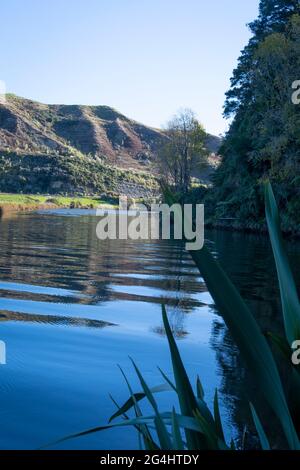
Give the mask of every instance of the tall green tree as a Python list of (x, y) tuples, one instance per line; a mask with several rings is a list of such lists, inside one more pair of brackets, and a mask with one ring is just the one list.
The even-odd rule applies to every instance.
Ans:
[(298, 0), (261, 0), (258, 19), (249, 25), (253, 35), (241, 56), (231, 82), (231, 88), (228, 92), (225, 105), (225, 116), (232, 116), (233, 120), (222, 147), (223, 162), (216, 174), (215, 181), (215, 200), (219, 203), (217, 207), (217, 217), (236, 217), (236, 224), (257, 227), (263, 221), (263, 206), (260, 194), (260, 181), (266, 177), (271, 178), (280, 198), (280, 206), (284, 211), (283, 217), (285, 229), (300, 231), (299, 219), (300, 209), (299, 179), (300, 167), (300, 106), (295, 106), (291, 99), (293, 82), (300, 78), (300, 8)]
[(238, 60), (238, 64), (233, 73), (230, 90), (226, 94), (226, 100), (224, 110), (225, 116), (229, 116), (235, 113), (244, 106), (251, 101), (251, 88), (253, 67), (255, 67), (255, 54), (260, 44), (269, 34), (285, 32), (287, 23), (292, 15), (300, 13), (299, 0), (261, 0), (259, 7), (259, 15), (257, 19), (248, 25), (253, 34)]

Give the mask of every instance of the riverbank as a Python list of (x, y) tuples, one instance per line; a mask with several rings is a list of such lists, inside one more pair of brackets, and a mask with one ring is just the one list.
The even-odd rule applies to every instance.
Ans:
[[(267, 225), (265, 219), (261, 218), (256, 221), (250, 220), (241, 221), (237, 219), (228, 217), (229, 218), (216, 219), (218, 218), (209, 217), (205, 224), (207, 228), (226, 231), (233, 232), (238, 232), (248, 234), (256, 234), (268, 236), (268, 230)], [(282, 235), (286, 238), (291, 238), (300, 239), (300, 225), (285, 224), (281, 221), (281, 229)]]
[[(192, 204), (204, 204), (205, 210), (205, 227), (210, 228), (235, 232), (261, 234), (268, 234), (265, 216), (265, 209), (262, 189), (257, 194), (256, 206), (252, 208), (251, 217), (245, 208), (246, 203), (241, 199), (240, 203), (230, 204), (226, 203), (219, 197), (218, 188), (214, 186), (197, 185), (190, 190), (186, 198), (186, 202)], [(286, 208), (279, 204), (278, 202), (281, 220), (281, 228), (282, 232), (285, 237), (300, 238), (300, 220), (291, 217)], [(278, 198), (276, 191), (274, 195)], [(294, 203), (298, 202), (294, 199)]]
[(30, 211), (53, 208), (75, 208), (92, 209), (100, 206), (104, 208), (114, 208), (118, 205), (112, 201), (94, 197), (68, 197), (60, 196), (38, 195), (12, 194), (10, 193), (0, 193), (0, 218), (7, 213), (25, 211)]

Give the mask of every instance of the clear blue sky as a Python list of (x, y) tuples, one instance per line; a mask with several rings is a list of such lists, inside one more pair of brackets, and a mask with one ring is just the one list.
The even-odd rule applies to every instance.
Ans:
[(257, 16), (259, 0), (54, 0), (9, 0), (1, 2), (0, 55), (0, 79), (5, 81), (9, 92), (48, 103), (83, 104), (104, 104), (114, 107), (128, 116), (149, 125), (160, 127), (179, 107), (189, 107), (193, 109), (208, 131), (217, 134), (224, 131), (227, 125), (222, 116), (224, 93), (228, 89), (230, 77), (240, 51), (249, 39), (249, 33), (246, 24)]

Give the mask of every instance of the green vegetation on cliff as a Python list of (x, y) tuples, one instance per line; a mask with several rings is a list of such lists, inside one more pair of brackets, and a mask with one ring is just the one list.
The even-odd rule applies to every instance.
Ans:
[(130, 119), (107, 106), (58, 105), (47, 105), (12, 95), (6, 95), (5, 100), (0, 103), (0, 191), (4, 192), (82, 195), (97, 195), (104, 193), (108, 195), (123, 194), (134, 197), (148, 197), (158, 187), (151, 173), (151, 160), (163, 137), (163, 133), (158, 130), (150, 128)]
[(79, 155), (25, 155), (21, 156), (13, 153), (1, 154), (0, 159), (0, 192), (21, 193), (30, 193), (70, 195), (95, 195), (103, 194), (113, 197), (123, 193), (135, 197), (150, 196), (152, 192), (157, 190), (157, 180), (148, 173), (137, 171), (128, 171), (111, 166), (95, 159)]
[(214, 188), (206, 200), (213, 223), (219, 225), (229, 225), (236, 228), (260, 229), (265, 226), (264, 217), (262, 181), (270, 179), (276, 192), (282, 217), (283, 231), (300, 233), (300, 106), (292, 102), (293, 82), (300, 79), (300, 8), (298, 0), (261, 0), (259, 18), (249, 25), (253, 35), (238, 61), (238, 65), (233, 74), (225, 105), (225, 115), (234, 118), (221, 149), (223, 161), (214, 178)]

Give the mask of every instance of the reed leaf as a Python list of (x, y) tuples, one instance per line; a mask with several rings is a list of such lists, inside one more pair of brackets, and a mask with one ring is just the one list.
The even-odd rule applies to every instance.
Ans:
[[(166, 310), (164, 305), (162, 305), (162, 312), (164, 327), (165, 329), (170, 351), (176, 387), (177, 392), (182, 415), (193, 417), (198, 408), (198, 404), (181, 358), (175, 341), (168, 321)], [(192, 432), (186, 431), (186, 438), (190, 449), (197, 449), (206, 448), (206, 442), (204, 438)]]
[(271, 242), (276, 265), (279, 283), (284, 322), (286, 335), (290, 347), (294, 341), (300, 339), (300, 305), (297, 290), (284, 245), (280, 228), (280, 219), (278, 209), (272, 188), (270, 182), (265, 182), (265, 202), (266, 218)]
[(259, 418), (253, 405), (250, 402), (250, 407), (254, 423), (260, 440), (261, 446), (263, 450), (271, 450), (271, 448), (269, 442)]
[(185, 448), (181, 433), (180, 428), (176, 414), (175, 410), (173, 407), (172, 416), (172, 431), (174, 447), (175, 450), (184, 450)]
[(219, 406), (218, 393), (216, 389), (214, 399), (214, 419), (216, 427), (216, 430), (219, 437), (221, 439), (225, 442), (225, 440), (222, 423), (220, 413)]
[(161, 445), (163, 449), (172, 449), (172, 445), (164, 422), (159, 412), (157, 404), (151, 391), (139, 370), (134, 361), (131, 359), (132, 363), (137, 374), (145, 394), (155, 413), (154, 421), (158, 437)]
[[(239, 293), (222, 268), (205, 246), (201, 250), (189, 252), (206, 283), (208, 289), (214, 300), (216, 305), (241, 353), (247, 366), (252, 373), (259, 387), (280, 421), (287, 440), (291, 449), (300, 449), (299, 440), (289, 411), (278, 370), (274, 359), (268, 344), (251, 312), (241, 297)], [(169, 205), (173, 205), (176, 201), (168, 189), (165, 189), (165, 197)], [(184, 213), (184, 221), (191, 225), (191, 219), (190, 221)]]
[[(138, 393), (133, 393), (133, 395), (119, 408), (117, 412), (112, 415), (109, 419), (109, 423), (113, 421), (116, 418), (120, 416), (131, 409), (136, 403), (140, 401), (146, 397), (146, 394), (143, 392), (136, 392)], [(167, 383), (154, 387), (150, 389), (152, 394), (154, 393), (158, 393), (172, 390), (172, 387)]]

